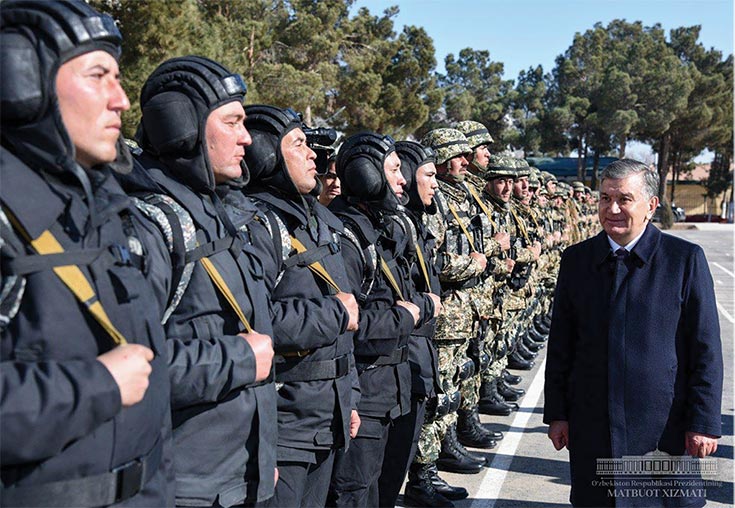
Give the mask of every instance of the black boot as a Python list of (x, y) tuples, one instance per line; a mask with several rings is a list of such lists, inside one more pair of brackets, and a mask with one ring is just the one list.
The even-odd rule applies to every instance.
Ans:
[(531, 338), (532, 334), (530, 330), (529, 332), (523, 339), (523, 343), (526, 348), (530, 351), (536, 353), (545, 347), (545, 344), (542, 342), (537, 342)]
[(531, 370), (534, 365), (534, 361), (529, 361), (523, 358), (516, 352), (514, 352), (509, 356), (508, 363), (508, 368), (520, 370)]
[(525, 345), (522, 339), (517, 342), (516, 352), (520, 354), (520, 356), (529, 361), (533, 360), (537, 355), (537, 353), (531, 352)]
[(510, 415), (512, 411), (512, 407), (506, 403), (497, 391), (497, 379), (490, 382), (483, 382), (480, 391), (480, 400), (478, 406), (480, 413), (490, 415), (505, 416)]
[(439, 458), (436, 463), (437, 467), (441, 470), (463, 474), (472, 474), (479, 473), (487, 462), (483, 457), (477, 456), (471, 453), (462, 446), (457, 439), (455, 424), (448, 428), (445, 436), (441, 444), (441, 448)]
[(518, 388), (514, 388), (508, 385), (501, 379), (497, 380), (497, 385), (498, 393), (507, 401), (517, 401), (525, 394), (525, 390)]
[(502, 372), (502, 378), (505, 383), (509, 385), (518, 385), (522, 381), (522, 377), (520, 376), (514, 375), (510, 373), (506, 370), (504, 369)]
[(487, 449), (494, 448), (497, 444), (488, 431), (480, 425), (479, 416), (476, 409), (472, 410), (466, 410), (460, 409), (458, 412), (457, 433), (458, 439), (462, 445), (477, 448)]
[(454, 507), (454, 504), (446, 497), (437, 491), (433, 483), (433, 471), (435, 471), (433, 464), (424, 464), (412, 463), (409, 468), (408, 477), (408, 481), (404, 493), (404, 501), (403, 505), (409, 507), (426, 507), (449, 508)]
[(540, 331), (535, 327), (530, 327), (528, 333), (528, 337), (533, 341), (538, 344), (543, 344), (547, 341), (548, 334)]
[(432, 475), (431, 482), (437, 492), (446, 498), (453, 501), (456, 500), (461, 500), (468, 497), (468, 491), (462, 487), (457, 487), (449, 485), (446, 481), (439, 476), (438, 471), (435, 464), (431, 463), (430, 466), (430, 470)]

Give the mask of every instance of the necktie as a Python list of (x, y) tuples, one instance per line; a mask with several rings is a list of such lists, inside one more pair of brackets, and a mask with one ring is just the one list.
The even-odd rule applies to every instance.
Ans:
[(608, 341), (608, 406), (611, 437), (612, 457), (620, 457), (626, 450), (627, 446), (625, 436), (626, 429), (625, 418), (625, 350), (626, 332), (625, 328), (626, 316), (627, 290), (623, 283), (628, 273), (628, 267), (626, 261), (629, 255), (627, 249), (621, 248), (614, 252), (614, 261), (615, 265), (612, 285), (609, 320)]

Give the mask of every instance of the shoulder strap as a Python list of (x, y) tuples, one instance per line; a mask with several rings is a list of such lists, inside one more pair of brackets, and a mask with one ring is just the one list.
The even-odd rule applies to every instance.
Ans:
[[(107, 332), (114, 342), (118, 345), (127, 344), (126, 340), (122, 333), (112, 323), (97, 296), (94, 289), (78, 266), (74, 265), (54, 266), (53, 271), (61, 281), (65, 284), (78, 300)], [(39, 254), (44, 255), (63, 253), (64, 249), (52, 233), (48, 230), (43, 231), (37, 238), (32, 239), (12, 214), (6, 209), (6, 215), (20, 235), (24, 237)]]
[[(318, 260), (314, 260), (307, 265), (314, 275), (321, 279), (325, 282), (337, 293), (341, 292), (341, 290), (324, 267)], [(291, 235), (291, 243), (293, 247), (299, 255), (305, 254), (307, 250), (305, 246), (295, 236)]]
[(141, 199), (133, 198), (136, 207), (154, 222), (162, 233), (171, 257), (173, 266), (171, 286), (172, 290), (161, 323), (166, 323), (180, 302), (191, 279), (194, 263), (193, 261), (187, 261), (187, 253), (194, 250), (197, 246), (195, 225), (189, 213), (174, 200), (168, 196), (159, 194), (151, 194)]
[(476, 252), (477, 250), (475, 247), (473, 238), (460, 218), (453, 204), (448, 203), (448, 207), (451, 213), (454, 217), (461, 229), (463, 233), (467, 239), (472, 250)]
[[(373, 287), (377, 270), (378, 255), (374, 245), (367, 242), (362, 236), (359, 229), (349, 217), (344, 216), (340, 216), (344, 223), (343, 238), (345, 238), (355, 246), (361, 258), (363, 265), (363, 275), (358, 300), (361, 304), (365, 302)], [(365, 250), (369, 254), (369, 260), (365, 254)], [(363, 241), (359, 240), (358, 234)], [(367, 247), (362, 247), (364, 243)]]
[(203, 256), (199, 261), (217, 288), (225, 298), (238, 316), (247, 333), (252, 333), (253, 330), (248, 320), (239, 305), (236, 299), (227, 285), (224, 279), (209, 258)]

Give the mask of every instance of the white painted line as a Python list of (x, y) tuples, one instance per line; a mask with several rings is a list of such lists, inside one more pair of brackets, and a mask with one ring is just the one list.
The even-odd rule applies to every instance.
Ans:
[(723, 316), (733, 324), (735, 324), (735, 320), (732, 315), (729, 314), (719, 302), (716, 303), (717, 307)]
[[(513, 458), (524, 432), (508, 431), (501, 442), (488, 471), (485, 475), (470, 507), (475, 508), (494, 508), (495, 502), (499, 495)], [(519, 407), (527, 411), (518, 411), (510, 428), (524, 429), (526, 428), (541, 395), (544, 385), (545, 357)]]
[(716, 266), (728, 274), (732, 277), (735, 278), (735, 273), (734, 273), (723, 266), (716, 262), (712, 262), (713, 265)]

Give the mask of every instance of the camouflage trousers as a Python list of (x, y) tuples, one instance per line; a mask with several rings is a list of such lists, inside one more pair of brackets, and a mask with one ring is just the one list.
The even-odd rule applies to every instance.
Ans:
[(441, 442), (446, 434), (447, 429), (456, 422), (456, 413), (453, 413), (437, 420), (427, 421), (422, 427), (418, 442), (417, 450), (414, 459), (414, 463), (425, 464), (429, 464), (434, 462), (439, 458), (439, 454), (441, 447)]

